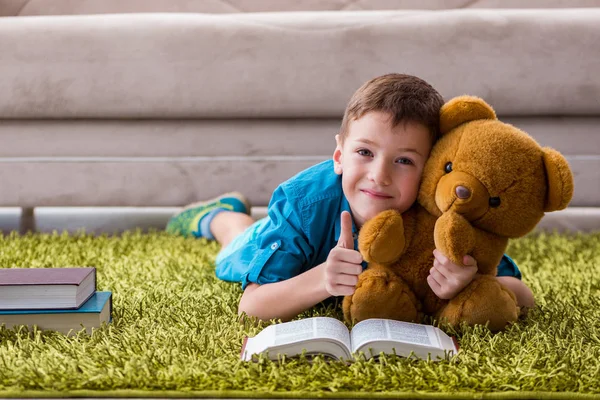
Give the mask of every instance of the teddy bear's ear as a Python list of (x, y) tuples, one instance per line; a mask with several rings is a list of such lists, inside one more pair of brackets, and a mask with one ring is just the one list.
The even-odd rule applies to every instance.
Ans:
[(566, 208), (572, 198), (574, 187), (572, 172), (566, 160), (562, 154), (552, 148), (546, 147), (542, 147), (543, 159), (546, 171), (548, 188), (545, 207), (545, 212), (557, 211)]
[(465, 122), (483, 119), (497, 119), (496, 115), (492, 107), (483, 100), (477, 97), (465, 95), (456, 97), (452, 99), (442, 106), (440, 113), (440, 132), (444, 134)]

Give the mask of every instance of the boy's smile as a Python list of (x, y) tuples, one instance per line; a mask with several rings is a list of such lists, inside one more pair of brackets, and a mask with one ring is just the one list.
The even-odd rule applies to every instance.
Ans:
[(337, 145), (333, 155), (335, 173), (342, 175), (342, 187), (351, 209), (355, 223), (359, 229), (368, 219), (372, 218), (380, 212), (389, 209), (395, 209), (404, 213), (416, 200), (422, 172), (431, 147), (431, 141), (427, 127), (421, 124), (407, 121), (392, 127), (390, 114), (378, 111), (372, 111), (351, 122), (347, 133), (343, 141), (340, 135), (336, 135)]
[(361, 193), (362, 192), (368, 196), (371, 197), (375, 199), (379, 199), (383, 200), (392, 198), (394, 197), (383, 192), (380, 192), (367, 189), (361, 189)]

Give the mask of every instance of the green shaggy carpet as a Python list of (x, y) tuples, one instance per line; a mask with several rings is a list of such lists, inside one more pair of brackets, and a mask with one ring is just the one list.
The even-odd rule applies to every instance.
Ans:
[[(565, 236), (555, 234), (531, 236), (512, 242), (507, 252), (514, 257), (523, 272), (524, 280), (534, 291), (538, 306), (526, 318), (503, 333), (493, 335), (484, 327), (466, 328), (457, 333), (461, 348), (460, 353), (449, 361), (430, 362), (392, 357), (347, 364), (322, 360), (289, 359), (273, 362), (263, 359), (257, 363), (242, 362), (238, 359), (243, 336), (256, 334), (261, 328), (248, 323), (241, 324), (237, 316), (237, 304), (242, 292), (239, 285), (218, 281), (214, 275), (214, 261), (219, 246), (202, 240), (184, 239), (163, 234), (131, 232), (118, 237), (58, 234), (12, 235), (0, 237), (0, 267), (36, 267), (97, 266), (98, 290), (112, 290), (114, 298), (114, 322), (90, 336), (83, 334), (70, 338), (51, 332), (0, 329), (0, 397), (213, 397), (448, 398), (550, 398), (600, 398), (600, 234)], [(339, 310), (331, 304), (318, 306), (302, 316), (340, 316)]]

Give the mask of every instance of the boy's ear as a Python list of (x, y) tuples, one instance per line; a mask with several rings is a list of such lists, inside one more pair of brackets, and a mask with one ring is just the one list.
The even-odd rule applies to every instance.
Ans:
[(336, 147), (333, 154), (334, 170), (335, 174), (341, 175), (342, 173), (342, 164), (341, 166), (342, 158), (342, 147), (340, 141), (340, 136), (339, 134), (335, 136), (336, 142)]

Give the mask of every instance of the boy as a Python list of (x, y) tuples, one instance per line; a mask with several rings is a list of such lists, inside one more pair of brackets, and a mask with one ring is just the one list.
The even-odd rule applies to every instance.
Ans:
[[(346, 109), (332, 159), (313, 166), (293, 177), (276, 188), (269, 204), (267, 217), (256, 222), (249, 216), (250, 206), (239, 193), (226, 194), (211, 201), (190, 205), (170, 220), (166, 228), (169, 232), (218, 240), (223, 247), (216, 260), (216, 274), (220, 279), (241, 282), (244, 290), (239, 306), (239, 311), (263, 320), (274, 318), (289, 320), (327, 298), (352, 294), (359, 275), (366, 266), (357, 250), (357, 233), (365, 222), (384, 210), (394, 208), (401, 212), (407, 211), (416, 200), (422, 172), (431, 148), (439, 136), (439, 113), (443, 100), (439, 93), (425, 81), (409, 75), (389, 74), (368, 81), (354, 93)], [(437, 250), (428, 281), (435, 294), (444, 299), (452, 298), (473, 279), (477, 271), (476, 261), (465, 255), (464, 266), (455, 265)], [(520, 306), (533, 307), (533, 297), (529, 288), (520, 281), (520, 271), (506, 255), (498, 268), (498, 279), (515, 293)]]

